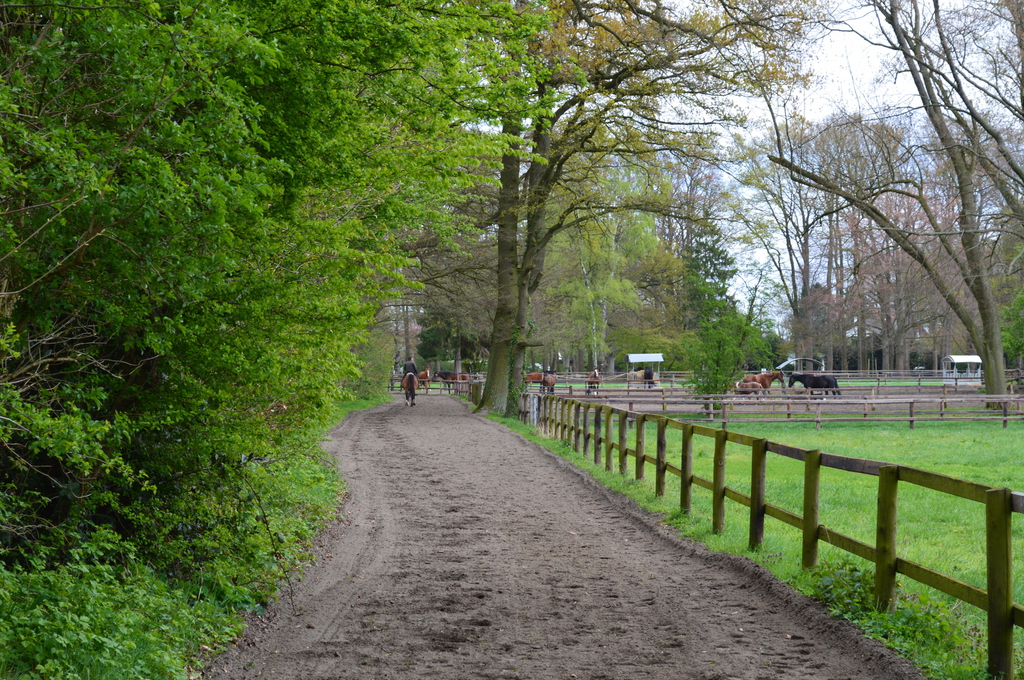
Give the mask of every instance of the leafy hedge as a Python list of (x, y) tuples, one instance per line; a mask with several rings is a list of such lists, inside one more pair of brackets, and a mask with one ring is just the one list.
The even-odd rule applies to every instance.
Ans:
[(299, 563), (308, 538), (332, 512), (340, 486), (317, 446), (341, 399), (377, 394), (393, 359), (370, 350), (379, 304), (403, 283), (400, 235), (430, 231), (443, 238), (456, 194), (475, 180), (469, 170), (501, 144), (474, 131), (504, 86), (477, 87), (491, 75), (511, 86), (522, 63), (497, 47), (526, 37), (528, 24), (507, 3), (381, 2), (374, 0), (244, 0), (237, 2), (73, 1), (0, 6), (0, 454), (0, 636), (0, 672), (46, 678), (180, 676), (204, 634), (219, 640), (235, 629), (226, 609), (256, 607), (273, 596), (276, 581)]

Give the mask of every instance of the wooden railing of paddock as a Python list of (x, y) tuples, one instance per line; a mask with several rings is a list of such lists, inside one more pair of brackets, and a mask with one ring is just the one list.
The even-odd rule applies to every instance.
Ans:
[[(633, 476), (643, 480), (648, 463), (654, 466), (656, 495), (665, 496), (667, 474), (680, 478), (680, 509), (689, 515), (694, 487), (706, 489), (712, 494), (712, 531), (721, 534), (725, 525), (725, 504), (728, 499), (749, 508), (749, 547), (754, 550), (763, 544), (766, 517), (771, 517), (797, 528), (802, 534), (802, 566), (809, 569), (818, 563), (818, 543), (823, 541), (875, 564), (875, 605), (880, 610), (891, 609), (895, 603), (897, 574), (901, 574), (987, 612), (989, 673), (1013, 678), (1013, 626), (1024, 627), (1024, 606), (1013, 601), (1012, 578), (1012, 513), (1024, 513), (1024, 494), (909, 467), (791, 447), (776, 442), (649, 413), (640, 413), (552, 395), (522, 394), (519, 403), (520, 421), (538, 426), (550, 436), (561, 439), (585, 456), (593, 456), (594, 464), (629, 475), (629, 457), (634, 457)], [(897, 550), (897, 490), (900, 483), (911, 484), (985, 505), (986, 518), (987, 588), (980, 588), (900, 557)], [(840, 533), (820, 523), (819, 488), (821, 467), (878, 477), (875, 544), (869, 544)], [(768, 453), (804, 462), (803, 515), (772, 505), (766, 497), (766, 477)], [(726, 442), (751, 447), (750, 495), (726, 486)], [(713, 479), (708, 480), (693, 474), (693, 437), (706, 437), (714, 439)], [(667, 463), (667, 428), (682, 430), (681, 465), (677, 467)], [(655, 455), (647, 454), (646, 422), (656, 423)], [(637, 423), (630, 449), (628, 420)], [(612, 420), (618, 421), (618, 439), (612, 439)]]
[(781, 394), (755, 397), (739, 397), (735, 395), (715, 395), (685, 399), (646, 399), (634, 397), (608, 398), (607, 403), (628, 403), (628, 411), (650, 411), (652, 406), (663, 411), (674, 410), (676, 420), (719, 422), (724, 426), (730, 423), (813, 422), (818, 430), (823, 422), (908, 422), (911, 430), (917, 422), (936, 421), (1001, 421), (1004, 429), (1010, 420), (1024, 420), (1024, 395), (989, 396), (983, 395), (966, 395), (955, 397), (906, 396), (849, 398)]

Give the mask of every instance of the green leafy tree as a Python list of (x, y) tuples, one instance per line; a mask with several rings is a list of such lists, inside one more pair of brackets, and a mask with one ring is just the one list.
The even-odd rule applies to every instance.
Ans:
[[(530, 342), (531, 298), (544, 275), (546, 250), (556, 233), (577, 223), (580, 217), (609, 206), (589, 191), (594, 172), (622, 159), (637, 169), (659, 165), (658, 154), (668, 151), (681, 157), (707, 154), (719, 125), (737, 119), (724, 103), (751, 87), (770, 87), (794, 74), (788, 48), (805, 28), (809, 2), (774, 4), (768, 12), (764, 3), (727, 3), (682, 9), (647, 0), (640, 2), (558, 2), (551, 5), (552, 25), (533, 45), (531, 64), (541, 64), (524, 99), (535, 108), (509, 107), (502, 111), (502, 134), (521, 138), (519, 148), (501, 157), (500, 188), (493, 219), (497, 234), (496, 300), (488, 375), (482, 406), (501, 411), (516, 408), (506, 399), (510, 365), (513, 385), (519, 383), (526, 349)], [(569, 196), (580, 196), (579, 200), (560, 200)]]
[(479, 154), (499, 155), (503, 143), (472, 130), (504, 88), (485, 84), (502, 73), (524, 30), (511, 8), (500, 2), (450, 8), (444, 2), (278, 2), (202, 3), (190, 9), (133, 0), (122, 3), (7, 5), (0, 10), (0, 329), (0, 558), (60, 562), (101, 522), (139, 545), (140, 555), (165, 574), (181, 577), (204, 573), (231, 599), (266, 595), (277, 576), (250, 567), (277, 560), (286, 569), (278, 538), (290, 543), (303, 535), (283, 495), (273, 483), (285, 462), (316, 477), (316, 436), (360, 374), (361, 360), (352, 349), (367, 340), (381, 299), (394, 293), (407, 260), (398, 247), (398, 235), (429, 222), (442, 235), (449, 227), (449, 199), (473, 180), (464, 171)]

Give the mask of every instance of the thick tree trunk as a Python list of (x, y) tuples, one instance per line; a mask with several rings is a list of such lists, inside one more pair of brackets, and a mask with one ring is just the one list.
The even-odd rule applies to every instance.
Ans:
[[(480, 407), (499, 413), (504, 413), (508, 410), (510, 354), (516, 322), (517, 302), (517, 279), (516, 275), (519, 190), (519, 157), (511, 153), (504, 155), (501, 173), (497, 223), (498, 228), (497, 239), (498, 254), (496, 299), (486, 382)], [(518, 134), (520, 130), (514, 124), (506, 123), (502, 132), (512, 135)], [(519, 361), (520, 369), (522, 360), (520, 355)]]

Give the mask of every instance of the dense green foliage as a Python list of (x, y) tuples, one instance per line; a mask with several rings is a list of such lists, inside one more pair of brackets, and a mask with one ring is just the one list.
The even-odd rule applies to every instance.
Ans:
[[(398, 234), (427, 226), (444, 237), (455, 192), (471, 181), (465, 170), (501, 148), (471, 127), (488, 121), (489, 98), (515, 91), (516, 43), (532, 29), (508, 5), (312, 0), (175, 3), (124, 1), (0, 6), (0, 448), (0, 564), (5, 602), (0, 667), (52, 677), (146, 677), (181, 674), (197, 635), (232, 628), (202, 606), (254, 607), (273, 595), (276, 580), (296, 566), (311, 532), (332, 514), (340, 484), (317, 446), (342, 397), (379, 395), (391, 360), (374, 351), (371, 333), (381, 299), (402, 282)], [(22, 638), (28, 629), (72, 632), (33, 642)], [(198, 604), (185, 618), (163, 616), (184, 601)], [(153, 622), (131, 620), (128, 610), (147, 611)], [(128, 604), (106, 610), (86, 597)], [(130, 645), (123, 631), (143, 631)]]

